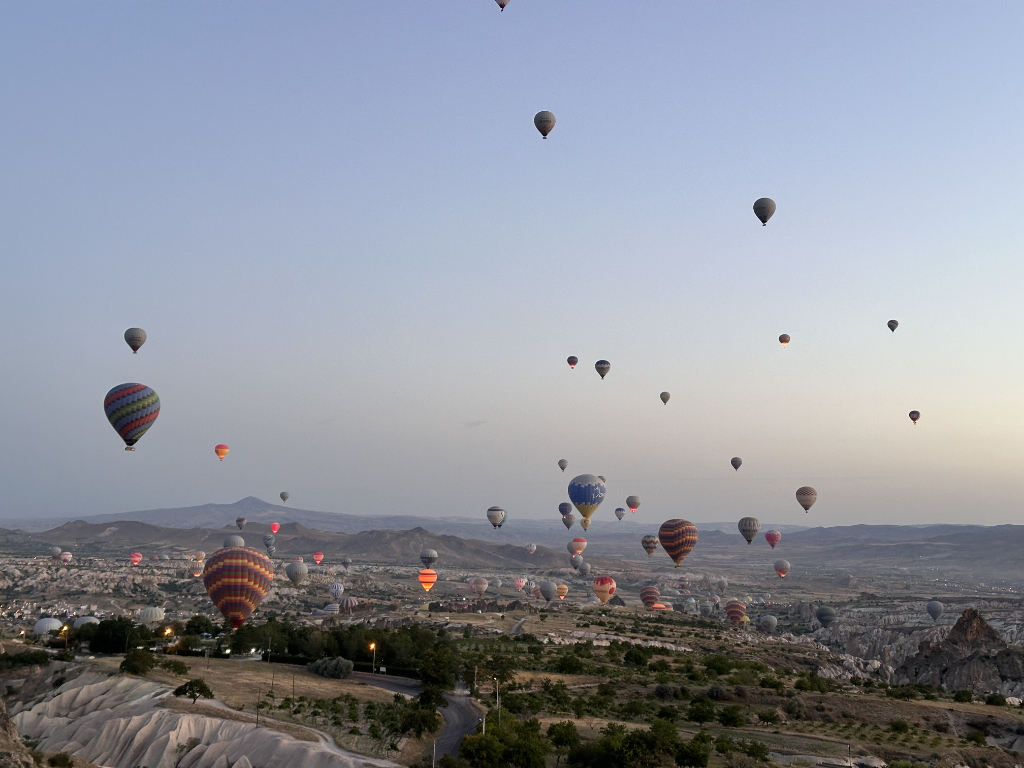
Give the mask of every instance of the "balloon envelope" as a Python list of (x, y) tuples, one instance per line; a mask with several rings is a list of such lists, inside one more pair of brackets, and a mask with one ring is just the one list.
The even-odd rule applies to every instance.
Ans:
[(625, 516), (626, 512), (624, 508), (618, 507), (614, 513), (618, 520), (622, 520)]
[(540, 111), (535, 116), (534, 120), (535, 126), (545, 140), (555, 125), (556, 120), (554, 114), (549, 111)]
[(568, 461), (564, 459), (560, 459), (557, 463), (560, 469), (564, 472), (568, 465)]
[(791, 337), (787, 334), (781, 334), (779, 337), (779, 341), (781, 345), (785, 348), (791, 340)]
[(505, 510), (497, 506), (491, 506), (486, 513), (487, 518), (494, 528), (500, 527), (506, 516)]
[(899, 324), (895, 319), (888, 321), (887, 325), (889, 329), (893, 332), (896, 330)]
[(633, 512), (637, 510), (641, 503), (640, 497), (635, 495), (627, 496), (626, 503), (627, 507)]
[(160, 412), (160, 399), (153, 389), (142, 384), (134, 383), (126, 383), (110, 389), (104, 399), (104, 410), (109, 422), (125, 443), (130, 449), (154, 423)]
[(247, 521), (245, 517), (238, 517), (235, 522), (240, 531), (243, 529), (245, 524)]
[(823, 606), (818, 608), (815, 615), (822, 627), (827, 628), (836, 620), (837, 614), (833, 608), (827, 606)]
[(643, 587), (640, 591), (640, 599), (647, 609), (651, 609), (658, 601), (660, 597), (660, 591), (656, 586), (650, 585)]
[(590, 526), (592, 521), (586, 518), (580, 519), (580, 526), (584, 531), (588, 530)]
[(215, 453), (218, 458), (222, 461), (224, 457), (228, 454), (230, 449), (227, 445), (223, 444), (219, 444), (215, 446)]
[(489, 585), (488, 579), (477, 576), (469, 580), (469, 588), (472, 593), (482, 596), (486, 591)]
[(274, 522), (270, 524), (270, 528), (271, 532), (276, 534), (280, 529), (280, 524), (276, 522)]
[(313, 554), (313, 559), (315, 564), (319, 565), (324, 558), (324, 554), (318, 551)]
[(775, 570), (778, 575), (783, 578), (787, 575), (790, 570), (790, 563), (786, 560), (780, 559), (775, 562), (774, 567)]
[(920, 412), (915, 410), (909, 413), (909, 417), (912, 422), (916, 424), (920, 417)]
[(738, 523), (738, 530), (746, 541), (750, 544), (760, 530), (760, 523), (756, 518), (750, 517), (743, 517)]
[(285, 568), (285, 574), (294, 587), (298, 587), (305, 579), (308, 574), (308, 567), (299, 559), (288, 564)]
[(280, 495), (282, 502), (287, 502), (290, 497), (290, 493), (286, 492), (281, 492)]
[(569, 587), (564, 584), (557, 584), (556, 590), (558, 597), (561, 600), (565, 598), (569, 591)]
[(660, 543), (678, 568), (685, 557), (691, 552), (698, 540), (698, 533), (694, 524), (686, 520), (680, 519), (667, 520), (660, 528), (658, 536)]
[(647, 553), (650, 558), (653, 554), (657, 549), (659, 542), (658, 537), (649, 534), (642, 537), (641, 543), (642, 547)]
[(245, 547), (244, 539), (240, 536), (236, 535), (230, 535), (225, 538), (223, 542), (223, 548), (238, 547)]
[(739, 626), (745, 616), (747, 605), (741, 600), (735, 598), (728, 601), (725, 608), (726, 614), (731, 623), (735, 626)]
[(742, 459), (739, 457), (733, 457), (730, 462), (734, 470), (738, 470), (742, 464)]
[(575, 521), (575, 516), (571, 513), (562, 517), (562, 522), (567, 529), (571, 528)]
[(536, 544), (531, 543), (527, 545), (526, 549), (527, 549), (528, 554), (534, 554), (537, 548)]
[(273, 583), (273, 566), (266, 556), (254, 549), (242, 547), (230, 547), (216, 551), (206, 563), (203, 573), (204, 584), (213, 603), (222, 614), (236, 629), (244, 623), (266, 595)]
[(604, 499), (606, 491), (604, 482), (597, 476), (590, 474), (583, 474), (573, 478), (568, 487), (568, 493), (570, 500), (583, 517), (588, 519), (592, 516)]
[(567, 359), (567, 363), (572, 370), (578, 362), (578, 358), (575, 356), (570, 356)]
[(584, 577), (588, 575), (592, 569), (591, 565), (587, 562), (583, 562), (578, 569), (579, 574)]
[(513, 585), (516, 591), (522, 591), (528, 581), (522, 577), (518, 577), (513, 580)]
[(936, 622), (941, 616), (944, 611), (944, 604), (937, 600), (932, 600), (927, 603), (926, 609), (931, 618)]
[(437, 573), (433, 570), (429, 568), (423, 568), (418, 575), (418, 580), (424, 590), (428, 592), (438, 579)]
[(133, 566), (137, 566), (141, 562), (143, 558), (142, 553), (135, 552), (130, 555), (130, 561)]
[(539, 586), (541, 596), (548, 602), (555, 598), (557, 594), (557, 584), (552, 581), (543, 581)]
[(344, 588), (343, 584), (339, 583), (333, 583), (329, 588), (330, 593), (335, 600), (339, 599), (344, 592)]
[(573, 508), (571, 504), (567, 502), (563, 502), (559, 504), (558, 509), (559, 512), (563, 517), (571, 513)]
[(607, 374), (610, 370), (610, 363), (605, 360), (599, 360), (595, 365), (596, 370), (599, 374), (602, 380)]
[(271, 546), (275, 544), (276, 540), (274, 535), (271, 534), (267, 534), (262, 537), (262, 541), (265, 546)]
[(765, 615), (758, 620), (757, 624), (758, 628), (767, 633), (772, 633), (775, 629), (777, 627), (778, 621), (776, 617), (771, 615)]
[(568, 545), (570, 553), (581, 553), (587, 548), (587, 539), (580, 537), (575, 537)]
[(437, 563), (438, 559), (438, 553), (432, 549), (424, 548), (419, 555), (421, 561), (425, 568), (428, 568)]
[(147, 338), (146, 332), (140, 328), (135, 327), (127, 329), (124, 333), (124, 340), (132, 350), (136, 354), (138, 350), (144, 344)]
[(798, 502), (805, 511), (809, 511), (817, 499), (817, 492), (814, 488), (807, 486), (799, 488), (796, 492), (796, 498)]
[(770, 198), (765, 197), (757, 199), (753, 205), (753, 210), (758, 219), (761, 221), (763, 226), (766, 226), (768, 220), (772, 217), (776, 210), (776, 203)]
[(773, 529), (766, 532), (764, 537), (767, 542), (773, 550), (781, 539), (781, 533)]
[(664, 404), (667, 404), (670, 398), (670, 393), (666, 391), (660, 394), (660, 398)]
[(576, 553), (570, 556), (570, 563), (573, 568), (577, 569), (581, 566), (583, 562), (583, 558), (581, 554)]

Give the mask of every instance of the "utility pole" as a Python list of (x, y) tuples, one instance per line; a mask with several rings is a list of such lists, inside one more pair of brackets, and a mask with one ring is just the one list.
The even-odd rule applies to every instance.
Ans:
[(293, 708), (295, 705), (295, 675), (293, 671), (292, 679), (293, 697), (292, 695)]
[(500, 694), (499, 684), (497, 678), (493, 678), (495, 683), (496, 703), (496, 707), (498, 712), (499, 728), (501, 724)]
[(434, 768), (434, 767), (436, 763), (436, 738), (433, 742), (432, 764), (432, 768)]
[(260, 690), (258, 686), (257, 690), (256, 709), (256, 726), (259, 727), (259, 716)]
[(276, 669), (272, 667), (272, 682), (270, 691), (272, 696), (274, 692), (274, 688), (276, 673)]

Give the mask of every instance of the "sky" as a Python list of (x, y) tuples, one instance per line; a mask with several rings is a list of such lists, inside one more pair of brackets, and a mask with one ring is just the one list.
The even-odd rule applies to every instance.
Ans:
[[(302, 3), (7, 3), (0, 5), (0, 358), (0, 518), (100, 514), (290, 494), (294, 506), (356, 514), (481, 515), (493, 503), (522, 518), (553, 517), (574, 473), (605, 474), (609, 492), (599, 518), (638, 493), (648, 519), (724, 520), (745, 515), (788, 524), (1019, 522), (1024, 508), (1024, 355), (1024, 100), (1020, 95), (1022, 3), (784, 3), (633, 3), (515, 0), (501, 13), (491, 0), (435, 3), (309, 1)], [(130, 454), (103, 417), (102, 397), (121, 382), (144, 382), (161, 395), (161, 417)], [(537, 110), (554, 111), (558, 124), (545, 142), (531, 124)], [(763, 228), (750, 208), (763, 195), (778, 202), (775, 217)], [(130, 326), (143, 326), (150, 339), (134, 357), (121, 337)], [(793, 495), (804, 484), (818, 489), (818, 503), (805, 515)], [(593, 368), (603, 357), (613, 366), (603, 382)], [(222, 463), (212, 451), (222, 441), (232, 450)]]

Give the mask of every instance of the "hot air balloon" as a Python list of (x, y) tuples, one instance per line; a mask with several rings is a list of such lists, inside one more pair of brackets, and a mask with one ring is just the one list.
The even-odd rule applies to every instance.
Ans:
[(347, 596), (338, 601), (340, 609), (345, 611), (350, 615), (358, 605), (358, 600), (351, 596)]
[(790, 564), (787, 560), (780, 559), (775, 562), (774, 567), (775, 570), (778, 575), (783, 578), (787, 575), (790, 569)]
[(143, 623), (147, 623), (161, 621), (165, 618), (165, 612), (163, 608), (151, 607), (145, 607), (139, 611), (139, 616)]
[(624, 508), (618, 507), (614, 513), (618, 520), (622, 520), (625, 516), (626, 512)]
[(589, 574), (592, 569), (591, 565), (587, 562), (583, 562), (577, 570), (579, 575), (585, 577)]
[(238, 547), (245, 547), (245, 543), (243, 537), (236, 535), (229, 535), (223, 541), (223, 548)]
[(571, 513), (562, 517), (562, 523), (567, 529), (571, 528), (575, 521), (575, 516)]
[(926, 608), (927, 612), (936, 623), (944, 611), (944, 607), (943, 603), (937, 600), (932, 600), (927, 603)]
[(438, 562), (438, 554), (435, 550), (426, 548), (421, 551), (419, 557), (425, 568), (429, 568)]
[(821, 626), (827, 629), (837, 618), (837, 614), (833, 608), (826, 606), (820, 606), (817, 610), (815, 615)]
[(567, 502), (563, 502), (559, 504), (558, 509), (559, 512), (563, 517), (571, 513), (572, 509), (572, 505)]
[(569, 587), (564, 584), (558, 584), (556, 588), (556, 592), (559, 600), (563, 600), (569, 591)]
[(738, 470), (742, 464), (742, 459), (739, 457), (733, 457), (730, 462), (734, 470)]
[(274, 558), (276, 555), (276, 546), (272, 545), (269, 545), (265, 547), (267, 554), (270, 558)]
[(313, 554), (313, 558), (314, 562), (318, 565), (322, 562), (324, 558), (324, 554), (318, 551)]
[(702, 603), (699, 608), (700, 614), (705, 617), (707, 617), (711, 615), (713, 608), (711, 604), (707, 603)]
[(566, 359), (568, 364), (571, 369), (575, 369), (574, 368), (578, 362), (578, 358), (575, 356), (570, 356)]
[(63, 551), (60, 556), (60, 560), (63, 565), (69, 565), (73, 559), (73, 554), (68, 551)]
[(274, 534), (267, 534), (262, 537), (262, 541), (264, 545), (269, 547), (274, 545), (276, 541)]
[(238, 517), (235, 522), (240, 531), (241, 531), (248, 520), (244, 517)]
[(126, 445), (126, 450), (134, 450), (133, 446), (154, 423), (160, 412), (160, 401), (158, 395), (150, 388), (142, 384), (134, 383), (126, 383), (115, 387), (108, 391), (104, 400), (104, 410), (109, 422), (122, 438)]
[(147, 333), (141, 328), (133, 328), (127, 329), (124, 333), (124, 340), (132, 350), (135, 355), (140, 347), (144, 344), (147, 339)]
[(570, 564), (574, 569), (578, 569), (583, 562), (583, 557), (579, 553), (571, 555), (570, 560)]
[(490, 506), (486, 513), (486, 517), (495, 529), (501, 526), (506, 516), (505, 510), (497, 506)]
[(539, 589), (542, 597), (549, 603), (557, 596), (557, 584), (552, 581), (544, 581), (539, 584)]
[(675, 563), (676, 567), (680, 567), (683, 560), (693, 549), (698, 539), (698, 533), (694, 524), (686, 520), (680, 519), (672, 519), (663, 523), (659, 530), (659, 542)]
[(791, 337), (787, 334), (781, 334), (779, 337), (779, 341), (783, 348), (785, 348), (791, 340)]
[(280, 524), (276, 522), (272, 522), (269, 527), (272, 533), (276, 534), (280, 529)]
[(891, 332), (895, 332), (899, 324), (895, 319), (888, 321), (887, 325)]
[(499, 6), (499, 7), (502, 13), (503, 11), (510, 1), (511, 0), (496, 0), (496, 2)]
[(749, 545), (757, 535), (760, 529), (760, 522), (756, 518), (750, 517), (743, 517), (738, 523), (738, 530)]
[(598, 475), (599, 480), (603, 483), (605, 483), (607, 482), (605, 476), (602, 475)]
[(535, 589), (537, 589), (537, 586), (535, 582), (531, 580), (528, 580), (525, 586), (525, 591), (532, 594)]
[(640, 591), (640, 598), (645, 607), (649, 609), (655, 604), (657, 603), (660, 597), (660, 591), (655, 585), (650, 585), (643, 587)]
[(343, 557), (341, 561), (342, 566), (347, 569), (351, 566), (353, 562), (351, 558), (347, 557)]
[(595, 369), (599, 374), (602, 380), (604, 379), (607, 374), (610, 370), (610, 363), (605, 360), (600, 360), (595, 363)]
[(739, 626), (746, 613), (746, 604), (737, 597), (728, 601), (725, 608), (726, 614), (731, 623), (735, 626)]
[(137, 566), (141, 562), (143, 558), (142, 554), (137, 552), (133, 552), (130, 556), (130, 561), (133, 566)]
[(641, 503), (640, 497), (635, 495), (627, 496), (626, 503), (627, 507), (631, 510), (631, 512), (635, 513)]
[(531, 543), (527, 545), (526, 549), (527, 549), (528, 554), (534, 554), (537, 548), (536, 544)]
[(329, 588), (330, 593), (335, 600), (338, 600), (344, 592), (344, 585), (340, 583), (333, 583)]
[(564, 472), (568, 465), (568, 461), (564, 459), (560, 459), (557, 463), (558, 467), (560, 468), (562, 472)]
[(776, 210), (776, 204), (771, 198), (760, 198), (754, 203), (753, 208), (755, 214), (762, 223), (765, 227), (768, 221), (772, 217)]
[(781, 533), (776, 530), (772, 529), (765, 533), (765, 539), (772, 549), (774, 549), (776, 545), (781, 539)]
[(555, 125), (556, 120), (554, 114), (549, 111), (541, 111), (536, 114), (534, 120), (535, 126), (542, 136), (545, 140)]
[(664, 404), (667, 404), (670, 398), (670, 393), (666, 391), (665, 391), (660, 394), (660, 398)]
[(294, 587), (298, 587), (304, 581), (308, 574), (308, 567), (300, 560), (296, 560), (285, 566), (285, 574)]
[(642, 537), (641, 544), (643, 548), (647, 553), (649, 557), (652, 557), (659, 544), (659, 540), (656, 536), (648, 534)]
[(468, 582), (470, 591), (475, 594), (482, 596), (486, 591), (489, 585), (488, 579), (478, 576), (473, 578)]
[(777, 617), (770, 615), (765, 615), (758, 620), (757, 625), (760, 630), (769, 634), (773, 633), (778, 623)]
[(591, 520), (587, 519), (588, 518), (584, 518), (580, 520), (580, 526), (584, 531), (588, 530), (591, 524)]
[(527, 583), (527, 579), (522, 577), (518, 577), (513, 580), (513, 585), (517, 592), (521, 592)]
[(587, 542), (585, 538), (580, 537), (576, 537), (567, 545), (569, 549), (570, 553), (581, 553), (587, 548)]
[(254, 549), (242, 547), (229, 547), (217, 551), (207, 561), (203, 573), (203, 581), (211, 600), (222, 614), (236, 629), (244, 623), (266, 595), (273, 582), (273, 566), (266, 556)]
[(685, 576), (680, 576), (678, 581), (679, 589), (685, 591), (689, 589), (689, 581), (688, 577), (684, 575)]
[(909, 417), (914, 424), (916, 425), (920, 417), (920, 411), (914, 410), (909, 413)]
[(429, 568), (423, 568), (418, 575), (418, 580), (425, 591), (429, 592), (431, 588), (438, 580), (438, 576), (436, 572)]
[(604, 498), (606, 492), (604, 482), (597, 476), (590, 474), (582, 474), (574, 478), (568, 485), (568, 493), (570, 500), (584, 519), (588, 519), (594, 514)]
[(229, 447), (225, 444), (219, 444), (215, 446), (215, 453), (221, 462), (229, 452)]
[(190, 572), (193, 577), (199, 577), (202, 575), (204, 568), (204, 562), (198, 562), (191, 565)]
[(807, 512), (813, 505), (817, 498), (817, 492), (814, 488), (807, 486), (803, 486), (796, 491), (796, 498), (801, 507)]
[(290, 493), (286, 492), (280, 492), (280, 497), (283, 503), (286, 503), (290, 497)]
[(52, 546), (49, 551), (52, 559), (58, 559), (61, 553), (61, 548), (56, 546)]
[(302, 562), (304, 561), (302, 556), (296, 556), (292, 559), (296, 562)]

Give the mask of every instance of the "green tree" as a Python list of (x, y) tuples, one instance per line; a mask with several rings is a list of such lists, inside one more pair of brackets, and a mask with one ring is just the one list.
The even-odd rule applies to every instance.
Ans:
[(199, 697), (210, 699), (214, 698), (214, 694), (203, 678), (199, 678), (190, 680), (176, 688), (173, 692), (174, 697), (187, 697), (192, 699), (193, 706)]
[(195, 635), (208, 634), (212, 635), (217, 634), (218, 628), (208, 617), (197, 614), (190, 618), (185, 624), (183, 634), (190, 635)]
[(152, 653), (144, 649), (131, 648), (125, 656), (120, 665), (120, 671), (128, 674), (139, 675), (145, 675), (155, 667), (156, 661)]
[(668, 753), (674, 752), (678, 745), (679, 741), (679, 734), (677, 729), (669, 720), (659, 719), (652, 724), (649, 730), (653, 740), (653, 745), (655, 750)]
[(570, 750), (576, 747), (581, 743), (581, 739), (574, 723), (570, 721), (564, 721), (560, 723), (554, 723), (549, 726), (547, 730), (547, 736), (551, 742), (557, 755), (556, 764), (560, 763), (561, 758), (568, 754)]
[(499, 765), (504, 751), (504, 746), (493, 732), (489, 734), (468, 735), (464, 738), (459, 749), (460, 757), (466, 760), (472, 768), (492, 768)]
[(730, 705), (722, 708), (719, 714), (718, 719), (721, 724), (726, 727), (743, 727), (746, 723), (746, 718), (742, 708), (737, 705)]
[(457, 682), (461, 669), (461, 663), (458, 652), (451, 644), (438, 642), (423, 652), (416, 667), (421, 681), (424, 686), (433, 686), (443, 690), (452, 690)]
[(90, 650), (95, 653), (125, 653), (126, 649), (149, 645), (152, 641), (152, 632), (144, 625), (135, 625), (130, 619), (123, 617), (119, 617), (111, 619), (106, 619), (95, 625), (94, 633), (90, 642)]
[(674, 754), (676, 765), (691, 768), (707, 768), (710, 752), (710, 748), (706, 742), (695, 737), (691, 741), (680, 743)]
[(717, 709), (711, 701), (706, 699), (697, 699), (691, 703), (687, 711), (687, 720), (701, 724), (715, 720), (717, 716)]

